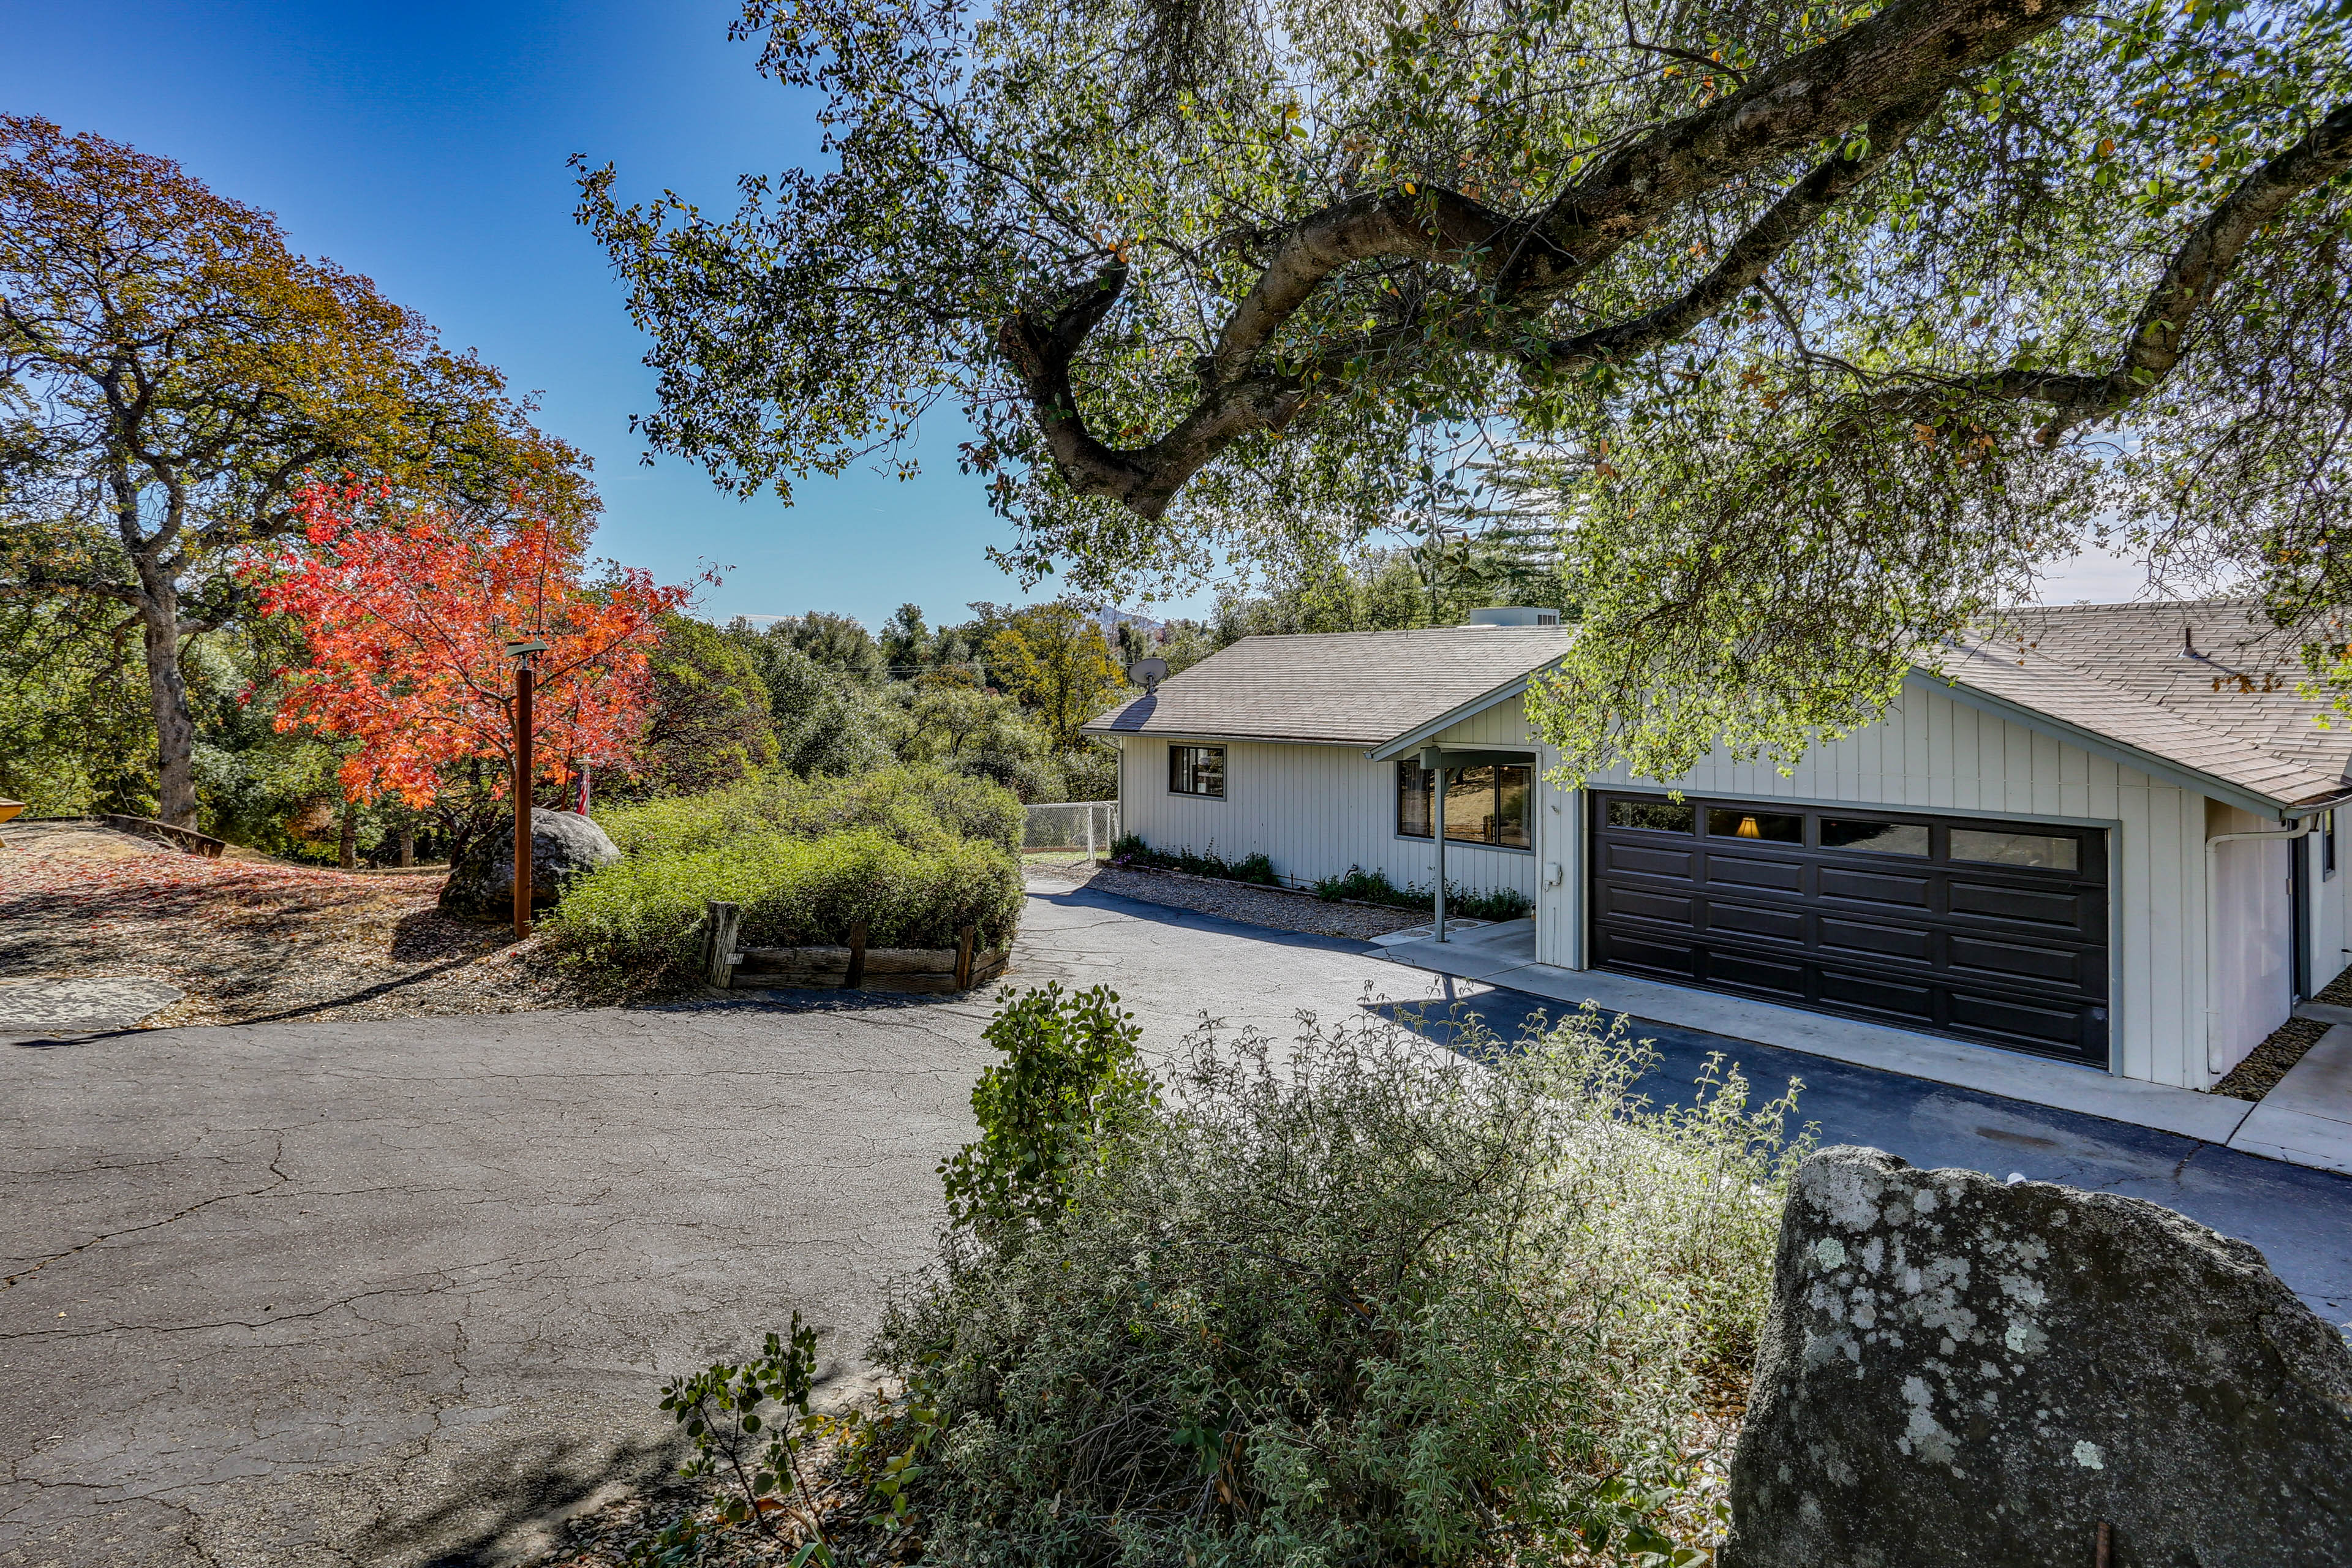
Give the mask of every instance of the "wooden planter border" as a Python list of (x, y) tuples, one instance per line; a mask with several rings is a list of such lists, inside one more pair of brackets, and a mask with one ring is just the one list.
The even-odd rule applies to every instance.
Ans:
[(704, 929), (704, 963), (707, 981), (720, 988), (851, 988), (890, 993), (957, 994), (991, 983), (1006, 973), (1010, 949), (978, 950), (975, 928), (963, 927), (958, 948), (939, 950), (870, 948), (865, 945), (865, 923), (856, 922), (850, 945), (735, 949), (741, 914), (734, 904), (713, 900), (708, 907)]

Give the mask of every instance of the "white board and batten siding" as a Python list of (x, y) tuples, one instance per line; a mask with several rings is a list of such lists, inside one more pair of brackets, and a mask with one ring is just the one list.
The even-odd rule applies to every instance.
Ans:
[[(2220, 1037), (2209, 1063), (2206, 1036), (2205, 873), (2209, 801), (2201, 795), (1955, 700), (1930, 679), (1915, 679), (1885, 718), (1847, 739), (1820, 745), (1784, 776), (1769, 764), (1710, 758), (1676, 783), (1687, 794), (2073, 823), (2108, 829), (2112, 1070), (2129, 1078), (2203, 1090), (2285, 1016), (2284, 994), (2264, 971), (2250, 984), (2224, 984)], [(1394, 763), (1367, 762), (1362, 746), (1227, 742), (1227, 797), (1220, 802), (1169, 793), (1166, 742), (1129, 737), (1121, 748), (1122, 826), (1157, 848), (1211, 849), (1232, 859), (1263, 850), (1287, 881), (1302, 885), (1355, 866), (1385, 871), (1397, 885), (1429, 882), (1433, 867), (1431, 843), (1395, 835)], [(1513, 886), (1537, 901), (1537, 960), (1569, 969), (1583, 967), (1585, 797), (1538, 781), (1533, 804), (1535, 849), (1513, 851), (1448, 842), (1448, 879), (1470, 887)], [(2315, 842), (2308, 845), (2315, 910), (2310, 936), (2315, 989), (2352, 957), (2352, 868), (2322, 881)], [(1550, 766), (1515, 700), (1467, 719), (1432, 739), (1442, 744), (1536, 748)], [(2283, 847), (2221, 847), (2225, 865), (2237, 848), (2262, 852), (2260, 877), (2284, 864)], [(1614, 771), (1591, 781), (1601, 788), (1661, 789)], [(2338, 851), (2352, 857), (2352, 832)]]
[[(1430, 885), (1435, 867), (1432, 840), (1397, 835), (1396, 763), (1367, 761), (1363, 745), (1226, 742), (1224, 798), (1177, 795), (1169, 789), (1167, 741), (1126, 736), (1120, 740), (1121, 831), (1139, 836), (1155, 850), (1210, 852), (1231, 860), (1263, 851), (1286, 883), (1302, 887), (1354, 868), (1383, 872), (1395, 886)], [(1447, 880), (1466, 889), (1484, 891), (1508, 887), (1532, 898), (1537, 889), (1533, 853), (1455, 841), (1446, 844)], [(1477, 716), (1466, 724), (1526, 731), (1515, 710)]]

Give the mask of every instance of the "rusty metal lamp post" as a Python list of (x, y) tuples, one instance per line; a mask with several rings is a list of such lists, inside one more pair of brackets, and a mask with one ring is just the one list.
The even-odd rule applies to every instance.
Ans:
[(535, 682), (535, 656), (549, 647), (546, 642), (534, 639), (506, 644), (506, 655), (516, 662), (515, 707), (515, 826), (513, 900), (513, 926), (518, 942), (528, 937), (531, 930), (531, 902), (533, 742), (533, 704)]

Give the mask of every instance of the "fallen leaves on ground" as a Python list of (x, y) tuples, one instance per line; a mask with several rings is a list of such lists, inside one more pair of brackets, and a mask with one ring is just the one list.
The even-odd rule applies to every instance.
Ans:
[(266, 861), (207, 859), (91, 830), (44, 835), (16, 829), (0, 855), (0, 969), (15, 978), (152, 974), (185, 991), (187, 998), (147, 1020), (149, 1026), (242, 1023), (329, 1016), (340, 1019), (509, 1012), (579, 1005), (580, 998), (540, 962), (538, 937), (519, 945), (506, 928), (458, 921), (437, 910), (438, 878), (374, 876)]

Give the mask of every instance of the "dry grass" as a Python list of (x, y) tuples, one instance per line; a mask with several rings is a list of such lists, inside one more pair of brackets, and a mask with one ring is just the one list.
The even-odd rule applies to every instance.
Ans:
[(186, 993), (185, 999), (149, 1019), (148, 1026), (248, 1023), (323, 1016), (342, 1019), (509, 1012), (581, 1005), (583, 998), (531, 960), (539, 942), (515, 943), (508, 929), (458, 921), (437, 910), (438, 878), (352, 874), (247, 858), (206, 860), (104, 828), (61, 825), (12, 825), (0, 853), (0, 968), (17, 979), (146, 975), (165, 979)]

